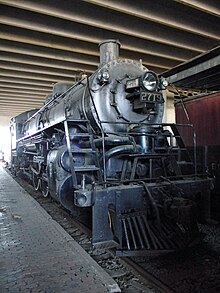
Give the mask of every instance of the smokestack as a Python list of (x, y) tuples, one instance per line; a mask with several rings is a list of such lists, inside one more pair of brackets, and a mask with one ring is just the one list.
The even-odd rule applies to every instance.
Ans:
[(119, 58), (119, 49), (121, 44), (120, 43), (118, 40), (105, 40), (99, 44), (100, 52), (100, 65), (103, 65), (111, 61), (116, 60)]

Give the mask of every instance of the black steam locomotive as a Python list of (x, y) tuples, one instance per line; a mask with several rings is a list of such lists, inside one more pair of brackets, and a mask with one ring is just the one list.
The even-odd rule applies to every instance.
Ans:
[(210, 179), (197, 175), (196, 166), (188, 156), (176, 124), (162, 124), (164, 108), (164, 90), (167, 85), (166, 80), (145, 68), (140, 62), (119, 59), (119, 41), (109, 40), (100, 44), (100, 67), (89, 77), (85, 77), (73, 85), (60, 83), (54, 86), (53, 93), (47, 96), (45, 103), (41, 109), (23, 113), (11, 119), (12, 147), (12, 167), (15, 172), (25, 174), (32, 178), (35, 189), (41, 190), (44, 197), (49, 194), (75, 215), (89, 211), (92, 219), (92, 242), (94, 246), (115, 248), (116, 255), (123, 256), (141, 254), (145, 251), (156, 250), (173, 250), (191, 245), (199, 236), (198, 221), (206, 221), (209, 217), (209, 198), (211, 183)]

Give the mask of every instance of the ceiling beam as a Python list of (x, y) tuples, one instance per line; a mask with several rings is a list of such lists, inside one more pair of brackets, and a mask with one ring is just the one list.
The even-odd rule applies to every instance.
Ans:
[[(0, 43), (0, 51), (7, 52), (17, 53), (30, 56), (34, 56), (52, 59), (52, 60), (56, 60), (72, 62), (80, 64), (81, 63), (87, 65), (93, 66), (94, 70), (96, 70), (98, 66), (99, 62), (99, 58), (93, 56), (85, 55), (78, 53), (43, 47), (22, 43), (6, 40), (2, 40)], [(179, 61), (164, 58), (153, 56), (143, 55), (139, 53), (133, 53), (135, 58), (136, 55), (136, 60), (142, 59), (144, 64), (147, 66), (151, 66), (166, 70), (180, 63)], [(122, 54), (120, 55), (128, 59), (128, 56), (134, 56), (130, 52), (121, 50)], [(98, 51), (98, 46), (97, 49)], [(82, 70), (83, 72), (83, 67)]]
[[(47, 67), (45, 63), (45, 66), (33, 65), (14, 62), (10, 61), (6, 61), (0, 60), (0, 69), (13, 70), (19, 71), (21, 72), (25, 72), (45, 74), (53, 76), (66, 77), (70, 78), (68, 77), (74, 76), (80, 72), (81, 69), (77, 68), (74, 68), (71, 70), (56, 68)], [(0, 58), (1, 60), (1, 56)]]
[[(50, 35), (49, 40), (47, 33), (40, 32), (27, 29), (16, 27), (16, 29), (12, 26), (1, 24), (0, 27), (0, 39), (11, 40), (18, 42), (35, 45), (55, 49), (74, 52), (98, 57), (99, 55), (98, 44), (80, 40), (74, 39), (74, 42), (72, 39), (55, 35)], [(162, 45), (158, 46), (158, 43), (131, 38), (128, 37), (124, 43), (124, 39), (122, 45), (123, 50), (121, 53), (125, 52), (123, 51), (137, 52), (143, 55), (155, 56), (163, 58), (167, 58), (172, 60), (183, 61), (187, 60), (192, 57), (193, 51), (182, 48), (180, 49), (176, 47), (174, 51), (170, 45)], [(197, 50), (194, 55), (198, 54)]]
[(56, 49), (37, 46), (32, 45), (23, 43), (15, 42), (11, 40), (1, 40), (0, 45), (0, 49), (1, 51), (17, 53), (24, 54), (24, 55), (42, 57), (56, 60), (67, 61), (89, 65), (97, 66), (99, 62), (99, 58), (96, 58), (96, 57), (78, 53), (69, 52)]
[(13, 62), (32, 65), (41, 66), (49, 68), (53, 68), (58, 69), (56, 68), (67, 70), (75, 70), (85, 72), (94, 72), (97, 68), (97, 66), (78, 63), (63, 60), (51, 59), (50, 59), (42, 57), (27, 55), (19, 53), (0, 51), (0, 60), (9, 62)]
[(173, 83), (175, 83), (195, 75), (201, 73), (203, 73), (210, 69), (215, 70), (216, 67), (216, 73), (217, 71), (219, 72), (220, 59), (220, 55), (214, 57), (194, 65), (190, 66), (190, 68), (188, 68), (179, 72), (180, 73), (174, 73), (176, 74), (167, 77), (168, 82)]
[(0, 79), (0, 87), (3, 88), (15, 89), (26, 90), (46, 91), (51, 92), (53, 88), (52, 84), (46, 85), (45, 85), (39, 84), (41, 85), (34, 84), (30, 82), (29, 84), (26, 84), (25, 81), (22, 83), (17, 83), (13, 80), (15, 79), (4, 81)]
[(16, 109), (10, 108), (8, 108), (0, 109), (0, 120), (3, 116), (6, 117), (7, 117), (10, 122), (10, 120), (11, 118), (16, 116), (22, 113), (33, 109), (37, 109), (36, 107), (32, 108), (34, 107), (22, 106), (24, 107), (16, 107)]
[(52, 76), (47, 74), (42, 74), (31, 72), (25, 72), (17, 70), (10, 70), (4, 69), (0, 67), (0, 77), (11, 77), (27, 79), (32, 80), (47, 81), (49, 84), (49, 82), (53, 83), (62, 82), (70, 82), (74, 83), (75, 79), (76, 76), (66, 77), (64, 77), (57, 75)]
[(1, 95), (0, 99), (0, 103), (6, 102), (7, 103), (16, 102), (16, 104), (26, 104), (27, 102), (31, 104), (40, 104), (40, 105), (44, 102), (44, 98), (41, 98), (41, 100), (37, 100), (34, 98), (22, 98), (21, 100), (20, 96), (9, 97), (7, 96)]
[[(179, 19), (184, 19), (177, 16), (182, 11), (175, 10), (173, 15), (176, 16), (171, 23), (170, 18), (171, 13), (163, 19), (161, 13), (165, 10), (168, 0), (164, 1), (164, 6), (160, 7), (156, 10), (161, 12), (157, 17), (152, 17), (152, 12), (148, 10), (150, 5), (143, 1), (144, 5), (139, 4), (147, 15), (144, 19), (129, 14), (121, 9), (124, 7), (119, 7), (119, 11), (113, 10), (114, 6), (110, 4), (115, 2), (111, 1), (106, 2), (108, 8), (101, 6), (97, 9), (96, 4), (101, 1), (92, 1), (93, 5), (84, 1), (74, 0), (74, 10), (72, 5), (72, 1), (65, 0), (65, 7), (62, 1), (56, 1), (56, 5), (52, 0), (43, 1), (45, 0), (34, 1), (26, 0), (19, 0), (15, 1), (3, 0), (2, 2), (11, 6), (10, 10), (13, 15), (13, 8), (16, 12), (16, 8), (25, 9), (25, 20), (22, 21), (22, 13), (18, 14), (19, 21), (17, 27), (26, 27), (28, 20), (28, 12), (33, 14), (37, 12), (39, 16), (37, 19), (33, 17), (29, 27), (35, 30), (44, 31), (50, 30), (51, 34), (64, 35), (69, 37), (73, 37), (70, 31), (74, 32), (74, 37), (80, 40), (80, 36), (76, 34), (72, 28), (82, 25), (88, 25), (92, 28), (115, 32), (150, 40), (155, 40), (155, 33), (157, 36), (157, 41), (163, 43), (172, 42), (174, 46), (180, 46), (185, 47), (190, 46), (192, 50), (195, 43), (190, 44), (190, 39), (186, 34), (186, 30), (189, 36), (192, 35), (198, 40), (197, 45), (199, 49), (199, 37), (204, 36), (204, 42), (208, 34), (211, 39), (219, 40), (218, 26), (213, 23), (213, 28), (210, 28), (200, 22), (192, 23), (193, 17), (190, 24), (188, 19), (189, 11), (185, 15), (186, 23), (178, 23)], [(7, 24), (11, 15), (4, 12), (5, 17), (2, 21)], [(56, 18), (56, 23), (51, 26), (50, 18)], [(156, 0), (151, 7), (157, 7)], [(92, 33), (86, 37), (91, 40)], [(47, 16), (48, 22), (42, 22)], [(185, 40), (181, 32), (182, 30), (185, 35)], [(151, 30), (149, 30), (149, 23), (151, 23)], [(56, 30), (56, 34), (53, 28), (55, 24)], [(69, 21), (69, 27), (65, 22)], [(172, 29), (172, 35), (168, 31)], [(65, 30), (62, 29), (61, 21)], [(146, 11), (143, 9), (146, 5)], [(206, 31), (203, 32), (201, 28)], [(98, 38), (96, 36), (96, 43)], [(212, 31), (214, 27), (214, 32)], [(201, 45), (202, 47), (202, 38)]]
[(22, 100), (27, 100), (27, 99), (31, 100), (35, 99), (33, 100), (43, 100), (43, 99), (47, 94), (43, 95), (45, 94), (40, 95), (42, 94), (30, 93), (19, 92), (15, 92), (7, 91), (9, 92), (2, 91), (0, 88), (0, 101), (2, 97), (8, 97), (10, 100), (10, 97), (16, 97), (21, 98), (22, 96)]
[(5, 76), (1, 77), (0, 75), (0, 83), (3, 82), (11, 83), (15, 82), (15, 83), (23, 85), (24, 84), (28, 84), (32, 86), (32, 85), (34, 86), (35, 85), (40, 86), (44, 86), (49, 87), (50, 85), (52, 89), (53, 85), (53, 83), (51, 82), (39, 80), (30, 79), (14, 77), (13, 76), (7, 77)]
[[(0, 104), (1, 110), (2, 110), (8, 107), (9, 108), (10, 108), (13, 113), (15, 109), (16, 111), (17, 109), (22, 110), (22, 108), (23, 106), (31, 108), (41, 108), (43, 105), (44, 101), (40, 102), (33, 102), (29, 100), (30, 101), (22, 101), (17, 103), (17, 101), (16, 100), (2, 101), (0, 99)], [(10, 111), (9, 113), (10, 117), (12, 113)]]
[[(9, 109), (13, 112), (19, 111), (21, 113), (23, 109), (27, 109), (25, 108), (31, 109), (40, 108), (41, 106), (32, 105), (28, 104), (7, 104), (9, 105), (5, 104), (1, 104), (0, 107), (1, 107), (0, 109), (0, 113), (3, 110)], [(11, 116), (11, 112), (9, 112), (9, 117)]]
[(216, 1), (211, 0), (207, 1), (195, 0), (173, 0), (180, 3), (186, 6), (192, 7), (192, 8), (200, 10), (206, 13), (206, 14), (208, 13), (213, 15), (219, 17), (220, 13), (219, 5), (218, 0)]
[(45, 91), (38, 89), (40, 90), (30, 89), (18, 88), (8, 87), (2, 86), (0, 83), (0, 93), (2, 94), (6, 94), (6, 93), (11, 94), (15, 93), (18, 94), (26, 95), (30, 94), (34, 95), (35, 94), (41, 96), (47, 95), (47, 94), (51, 92), (51, 90)]
[[(65, 1), (65, 14), (69, 15), (69, 9), (71, 12), (71, 19), (66, 20), (67, 16), (65, 18), (61, 18), (61, 11), (58, 17), (56, 15), (50, 16), (51, 11), (55, 8), (54, 2), (48, 5), (50, 3), (44, 1), (40, 4), (38, 0), (30, 3), (35, 8), (40, 6), (43, 8), (37, 10), (38, 13), (32, 11), (34, 9), (21, 10), (22, 5), (19, 6), (20, 1), (6, 1), (9, 6), (1, 5), (2, 15), (0, 23), (46, 33), (94, 43), (98, 43), (103, 40), (103, 34), (108, 38), (108, 36), (116, 36), (116, 38), (121, 39), (121, 36), (130, 36), (145, 40), (156, 41), (158, 43), (170, 45), (171, 43), (173, 47), (186, 48), (199, 52), (203, 52), (210, 48), (209, 40), (205, 37), (191, 33), (182, 31), (174, 28), (166, 27), (164, 25), (154, 23), (154, 26), (145, 20), (141, 21), (135, 17), (129, 17), (120, 13), (114, 12), (114, 15), (110, 10), (101, 13), (95, 6), (91, 14), (91, 7), (83, 9), (83, 2), (74, 0), (74, 8), (73, 10), (72, 1)], [(57, 5), (59, 1), (56, 4), (56, 12), (59, 8)], [(63, 8), (63, 1), (59, 3)], [(214, 41), (219, 42), (217, 36)], [(88, 9), (90, 10), (90, 14), (88, 16)], [(90, 27), (89, 32), (87, 31), (88, 26)], [(155, 39), (155, 35), (158, 37)]]
[[(161, 1), (158, 3), (155, 1), (151, 3), (147, 3), (143, 1), (139, 0), (137, 6), (135, 1), (127, 2), (129, 1), (118, 1), (110, 0), (106, 1), (98, 0), (82, 0), (85, 2), (101, 7), (122, 13), (134, 16), (138, 18), (153, 22), (153, 23), (160, 24), (195, 34), (218, 40), (219, 36), (218, 31), (216, 26), (213, 27), (207, 26), (207, 19), (202, 22), (193, 17), (193, 13), (196, 13), (192, 9), (186, 13), (184, 6), (180, 9), (178, 9), (178, 4), (172, 3), (172, 6), (169, 5), (170, 0)], [(210, 9), (209, 5), (203, 5), (209, 8), (207, 11), (214, 15), (219, 16), (218, 13), (213, 14), (214, 9)], [(193, 1), (175, 1), (181, 4), (188, 4)], [(194, 8), (198, 8), (198, 6), (192, 4), (190, 7)], [(190, 20), (188, 17), (189, 13), (191, 16)], [(198, 0), (193, 2), (199, 2)], [(207, 18), (207, 12), (205, 17)], [(160, 2), (164, 2), (164, 4)]]

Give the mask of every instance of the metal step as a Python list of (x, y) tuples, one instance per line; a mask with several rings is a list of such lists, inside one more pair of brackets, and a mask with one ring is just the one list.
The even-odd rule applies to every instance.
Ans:
[(79, 123), (83, 123), (81, 124), (85, 123), (83, 124), (90, 123), (90, 121), (86, 119), (72, 119), (67, 117), (66, 120), (68, 122)]
[(81, 148), (79, 149), (74, 149), (70, 150), (73, 152), (71, 153), (96, 153), (96, 151), (91, 148), (84, 148), (86, 149)]
[(92, 135), (88, 133), (76, 133), (73, 135), (71, 135), (71, 140), (72, 138), (73, 137), (91, 137)]
[(85, 166), (81, 167), (74, 167), (75, 172), (82, 172), (89, 171), (87, 172), (92, 171), (97, 171), (101, 170), (94, 165), (86, 165), (88, 166), (83, 167)]

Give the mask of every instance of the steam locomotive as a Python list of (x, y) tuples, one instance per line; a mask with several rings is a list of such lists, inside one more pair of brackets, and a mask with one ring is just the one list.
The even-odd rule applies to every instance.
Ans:
[(186, 125), (166, 124), (162, 123), (165, 96), (164, 91), (167, 86), (166, 80), (143, 66), (141, 62), (119, 58), (119, 40), (108, 40), (100, 43), (100, 67), (89, 77), (85, 77), (74, 84), (59, 83), (54, 85), (53, 93), (47, 96), (44, 104), (41, 109), (25, 112), (11, 119), (12, 151), (11, 167), (15, 172), (25, 174), (32, 178), (35, 189), (40, 190), (45, 198), (49, 194), (74, 215), (90, 212), (92, 225), (92, 242), (94, 246), (113, 248), (117, 256), (126, 256), (137, 255), (154, 250), (158, 251), (179, 249), (191, 245), (199, 236), (198, 222), (209, 220), (209, 207), (211, 180), (205, 176), (197, 174), (196, 166), (189, 156), (177, 129)]

